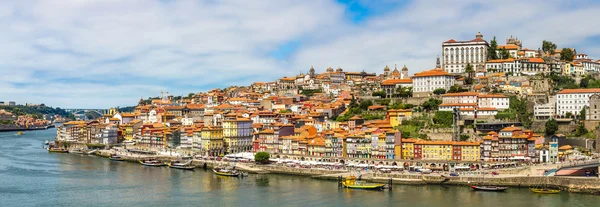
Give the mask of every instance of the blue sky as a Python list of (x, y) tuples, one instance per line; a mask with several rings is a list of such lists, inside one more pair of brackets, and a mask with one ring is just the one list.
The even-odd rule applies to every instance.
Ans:
[(538, 49), (544, 39), (553, 41), (560, 47), (576, 47), (578, 52), (585, 53), (596, 59), (600, 59), (600, 23), (595, 21), (600, 5), (598, 1), (516, 1), (480, 1), (468, 0), (460, 1), (330, 0), (278, 1), (256, 0), (252, 1), (234, 0), (219, 1), (205, 0), (85, 0), (12, 0), (0, 2), (0, 44), (4, 45), (0, 51), (0, 100), (48, 104), (53, 106), (99, 108), (134, 105), (142, 97), (157, 96), (163, 90), (178, 95), (232, 85), (247, 85), (255, 81), (269, 81), (307, 71), (312, 64), (319, 73), (330, 67), (341, 67), (347, 71), (381, 72), (386, 65), (407, 65), (411, 73), (433, 68), (442, 42), (452, 38), (462, 40), (471, 39), (480, 31), (488, 41), (495, 35), (501, 45), (511, 35), (518, 37), (526, 48)]

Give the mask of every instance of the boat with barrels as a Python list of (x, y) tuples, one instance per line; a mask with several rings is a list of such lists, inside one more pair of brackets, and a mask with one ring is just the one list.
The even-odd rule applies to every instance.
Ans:
[(340, 183), (344, 186), (342, 187), (353, 189), (365, 189), (376, 190), (380, 190), (384, 189), (385, 185), (386, 184), (370, 183), (366, 182), (357, 180), (355, 176), (350, 176)]
[(226, 167), (216, 166), (218, 167), (213, 168), (213, 172), (218, 175), (225, 176), (236, 177), (240, 176), (240, 172), (238, 172), (235, 168), (230, 166)]

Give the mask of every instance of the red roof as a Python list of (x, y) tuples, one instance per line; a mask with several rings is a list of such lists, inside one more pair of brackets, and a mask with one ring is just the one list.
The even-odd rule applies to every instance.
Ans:
[(415, 77), (424, 77), (441, 76), (452, 76), (452, 75), (440, 69), (434, 69), (432, 70), (424, 71), (419, 73), (415, 73), (414, 76)]
[(406, 84), (412, 84), (412, 79), (390, 79), (382, 81), (381, 85), (389, 85)]
[(588, 89), (565, 89), (557, 93), (560, 94), (564, 94), (581, 93), (600, 93), (600, 88), (592, 88)]
[(445, 43), (453, 43), (457, 41), (453, 39), (452, 39), (449, 40), (444, 42)]
[(445, 97), (460, 96), (477, 96), (480, 94), (476, 92), (461, 92), (459, 93), (450, 93), (444, 94), (441, 96)]

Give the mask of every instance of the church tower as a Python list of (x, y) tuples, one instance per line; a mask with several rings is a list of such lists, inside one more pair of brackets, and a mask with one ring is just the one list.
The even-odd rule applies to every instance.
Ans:
[(384, 69), (384, 78), (386, 79), (390, 78), (389, 77), (390, 70), (388, 66), (386, 65)]
[(316, 76), (314, 67), (311, 65), (311, 67), (309, 71), (309, 75), (311, 79), (314, 79)]
[(441, 69), (440, 59), (438, 55), (437, 57), (436, 60), (436, 69), (439, 69), (437, 68)]
[(401, 75), (401, 79), (407, 79), (409, 78), (408, 73), (408, 69), (406, 65), (404, 65), (402, 69)]

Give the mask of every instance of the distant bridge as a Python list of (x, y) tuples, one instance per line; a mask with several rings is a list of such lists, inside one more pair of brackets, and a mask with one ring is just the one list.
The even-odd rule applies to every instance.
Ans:
[(109, 109), (85, 109), (79, 108), (77, 109), (63, 109), (67, 112), (74, 114), (78, 114), (84, 112), (82, 113), (89, 112), (93, 112), (97, 113), (101, 115), (107, 114), (109, 113)]

